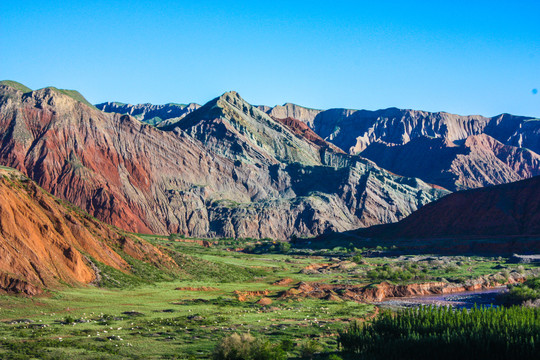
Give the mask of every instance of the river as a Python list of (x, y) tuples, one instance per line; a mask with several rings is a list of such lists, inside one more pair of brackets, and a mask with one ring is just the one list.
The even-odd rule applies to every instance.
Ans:
[(378, 304), (380, 307), (387, 308), (395, 308), (414, 307), (422, 305), (449, 306), (458, 309), (465, 308), (472, 309), (475, 305), (480, 306), (497, 306), (501, 303), (497, 300), (498, 295), (506, 291), (506, 287), (499, 287), (497, 288), (475, 291), (470, 291), (451, 294), (439, 295), (418, 296), (402, 298), (389, 298), (382, 301)]

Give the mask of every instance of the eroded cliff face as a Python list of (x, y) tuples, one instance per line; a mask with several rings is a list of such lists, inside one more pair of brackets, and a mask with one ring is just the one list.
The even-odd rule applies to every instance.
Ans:
[(331, 142), (345, 151), (354, 154), (359, 154), (370, 144), (376, 141), (383, 141), (389, 144), (399, 145), (404, 144), (417, 137), (423, 136), (428, 137), (441, 137), (451, 142), (464, 139), (470, 135), (481, 134), (491, 119), (480, 116), (460, 116), (442, 112), (434, 113), (421, 111), (392, 108), (374, 111), (343, 109), (331, 109), (317, 112), (309, 111), (310, 116), (304, 116), (306, 110), (301, 110), (299, 106), (290, 104), (289, 106), (272, 108), (269, 112), (273, 117), (279, 114), (294, 117), (293, 114), (300, 114), (304, 115), (298, 119), (305, 122), (322, 138)]
[(75, 204), (102, 220), (130, 231), (162, 233), (174, 232), (192, 236), (259, 237), (287, 238), (292, 235), (311, 236), (333, 230), (342, 231), (369, 225), (397, 221), (423, 205), (447, 193), (419, 180), (392, 175), (366, 160), (344, 154), (306, 139), (289, 127), (250, 105), (234, 92), (225, 94), (162, 130), (145, 124), (129, 116), (101, 112), (55, 89), (50, 88), (24, 93), (9, 86), (0, 86), (0, 127), (2, 131), (0, 163), (20, 169), (50, 192)]
[(415, 283), (398, 285), (385, 282), (379, 284), (363, 285), (351, 285), (302, 282), (296, 286), (282, 293), (279, 297), (286, 298), (316, 298), (337, 301), (341, 300), (363, 302), (378, 302), (390, 298), (394, 298), (457, 293), (467, 291), (474, 291), (518, 283), (524, 282), (527, 276), (516, 272), (511, 272), (507, 277), (497, 274), (485, 276), (462, 283), (450, 283), (441, 281), (437, 282)]
[(0, 169), (0, 291), (30, 295), (40, 294), (45, 288), (57, 288), (64, 284), (77, 285), (90, 283), (99, 276), (93, 262), (97, 261), (127, 273), (131, 270), (129, 264), (116, 252), (117, 248), (137, 259), (147, 261), (159, 267), (173, 269), (177, 266), (170, 258), (151, 245), (130, 235), (123, 234), (74, 209), (69, 209), (59, 200), (46, 193), (33, 182), (17, 171), (9, 169)]

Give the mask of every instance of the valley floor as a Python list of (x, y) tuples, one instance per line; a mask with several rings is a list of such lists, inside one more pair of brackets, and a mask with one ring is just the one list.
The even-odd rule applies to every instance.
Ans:
[(286, 254), (254, 254), (231, 251), (230, 248), (251, 246), (252, 250), (274, 244), (248, 244), (227, 239), (206, 245), (161, 237), (145, 237), (159, 246), (183, 266), (184, 273), (166, 281), (145, 281), (145, 274), (140, 272), (138, 280), (101, 270), (107, 287), (89, 287), (68, 288), (32, 298), (6, 295), (0, 296), (0, 358), (99, 359), (169, 359), (210, 358), (214, 347), (225, 335), (248, 332), (276, 343), (288, 344), (288, 357), (297, 358), (311, 345), (314, 352), (328, 354), (337, 351), (337, 333), (355, 319), (370, 319), (378, 310), (374, 304), (351, 301), (344, 291), (336, 290), (324, 298), (298, 293), (299, 284), (314, 284), (365, 286), (386, 281), (401, 285), (429, 281), (462, 282), (491, 274), (503, 278), (512, 274), (534, 271), (535, 264), (509, 264), (503, 258), (413, 256), (387, 257), (372, 257), (360, 249), (337, 248), (326, 250), (296, 252), (295, 248)]

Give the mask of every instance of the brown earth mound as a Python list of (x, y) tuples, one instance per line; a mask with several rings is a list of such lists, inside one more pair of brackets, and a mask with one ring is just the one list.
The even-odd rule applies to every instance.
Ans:
[(257, 304), (265, 306), (268, 306), (272, 304), (272, 300), (270, 298), (264, 297), (260, 299), (257, 303)]
[(269, 294), (269, 290), (259, 291), (241, 291), (237, 290), (233, 292), (236, 296), (238, 300), (243, 302), (258, 297), (265, 296)]
[(290, 278), (286, 278), (282, 279), (273, 283), (272, 285), (277, 286), (283, 286), (288, 285), (294, 282), (294, 280)]
[(345, 271), (357, 265), (356, 263), (348, 261), (340, 261), (342, 262), (334, 263), (314, 264), (307, 266), (301, 270), (301, 273), (308, 274), (323, 273), (336, 272)]

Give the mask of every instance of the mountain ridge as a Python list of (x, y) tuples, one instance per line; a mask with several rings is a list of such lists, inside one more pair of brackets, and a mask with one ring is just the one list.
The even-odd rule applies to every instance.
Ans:
[(193, 103), (185, 104), (169, 103), (161, 105), (155, 105), (148, 103), (134, 105), (116, 102), (106, 102), (104, 103), (96, 104), (95, 107), (104, 112), (112, 112), (129, 115), (143, 122), (156, 126), (161, 126), (168, 125), (179, 120), (191, 112), (199, 108), (200, 104)]
[[(458, 115), (445, 112), (434, 112), (406, 109), (390, 108), (378, 110), (359, 110), (338, 108), (325, 110), (312, 109), (291, 103), (272, 107), (263, 105), (253, 107), (292, 127), (294, 132), (299, 130), (298, 122), (304, 123), (316, 136), (332, 146), (334, 151), (342, 151), (368, 159), (391, 172), (400, 175), (420, 178), (425, 181), (454, 191), (504, 183), (520, 180), (540, 174), (540, 166), (537, 161), (540, 148), (540, 120), (531, 117), (510, 115), (505, 113), (491, 117), (486, 117), (479, 115)], [(411, 154), (420, 154), (427, 148), (439, 150), (427, 153), (431, 167), (426, 169), (416, 165), (416, 161)], [(474, 136), (490, 137), (483, 141), (484, 145), (470, 145), (476, 142)], [(497, 141), (503, 146), (494, 145)], [(302, 135), (307, 136), (304, 128)], [(447, 165), (444, 169), (441, 164)]]
[[(322, 138), (351, 154), (356, 154), (371, 160), (390, 171), (398, 174), (420, 178), (427, 182), (439, 185), (452, 190), (466, 189), (520, 180), (540, 173), (540, 166), (537, 160), (540, 149), (540, 120), (530, 117), (501, 114), (490, 118), (478, 115), (461, 116), (444, 112), (431, 112), (391, 108), (373, 111), (363, 110), (338, 109), (320, 110), (308, 109), (288, 103), (282, 106), (264, 107), (265, 112), (273, 116), (296, 116)], [(474, 137), (467, 143), (468, 138), (481, 135), (493, 138), (484, 142), (499, 142), (503, 145), (505, 153), (515, 155), (502, 158), (494, 146), (484, 146), (482, 151), (473, 152), (470, 157), (463, 153), (452, 161), (448, 161), (448, 153), (456, 151), (455, 146), (462, 142), (469, 144), (474, 142)], [(435, 167), (429, 170), (415, 165), (415, 160), (408, 154), (420, 153), (426, 149), (414, 147), (420, 138), (431, 139), (431, 148), (439, 148), (441, 151), (427, 153)], [(517, 163), (525, 161), (517, 152), (517, 148), (527, 152), (526, 158), (535, 159), (521, 166), (529, 168), (525, 173), (515, 170)], [(487, 165), (486, 158), (495, 159), (493, 166)], [(468, 169), (469, 179), (464, 179), (464, 169)], [(447, 163), (449, 167), (441, 168), (440, 163)], [(442, 148), (436, 139), (443, 139)], [(403, 149), (400, 153), (396, 153), (398, 149)], [(398, 164), (397, 157), (402, 159)]]

